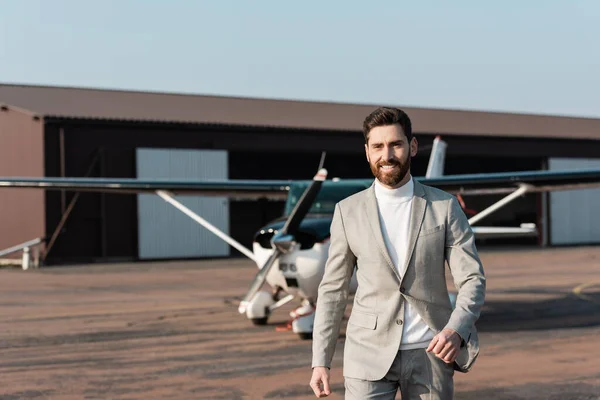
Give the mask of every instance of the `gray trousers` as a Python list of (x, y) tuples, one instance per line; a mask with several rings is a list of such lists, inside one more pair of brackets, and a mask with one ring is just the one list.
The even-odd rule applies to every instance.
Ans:
[(453, 396), (453, 382), (454, 370), (452, 365), (444, 362), (431, 353), (427, 353), (424, 349), (399, 351), (390, 369), (384, 378), (378, 381), (366, 381), (345, 377), (345, 400), (394, 400), (399, 389), (403, 400), (414, 400), (418, 399), (429, 400), (451, 400)]

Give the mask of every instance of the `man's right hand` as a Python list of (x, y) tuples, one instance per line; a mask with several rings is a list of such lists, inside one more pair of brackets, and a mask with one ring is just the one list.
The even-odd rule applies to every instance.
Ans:
[(329, 369), (325, 367), (314, 367), (312, 375), (310, 382), (310, 386), (313, 390), (317, 398), (326, 397), (331, 394), (329, 383)]

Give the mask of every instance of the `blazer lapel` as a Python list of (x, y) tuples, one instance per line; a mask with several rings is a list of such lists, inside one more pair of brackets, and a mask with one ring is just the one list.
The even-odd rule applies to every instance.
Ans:
[(417, 238), (420, 231), (425, 213), (427, 202), (422, 185), (418, 181), (414, 180), (414, 193), (410, 216), (409, 229), (406, 258), (402, 270), (402, 276), (405, 276), (406, 271), (411, 260)]
[(387, 263), (399, 281), (401, 280), (400, 276), (390, 257), (383, 237), (378, 208), (374, 188), (374, 184), (368, 189), (365, 203), (370, 229), (380, 251), (384, 257)]

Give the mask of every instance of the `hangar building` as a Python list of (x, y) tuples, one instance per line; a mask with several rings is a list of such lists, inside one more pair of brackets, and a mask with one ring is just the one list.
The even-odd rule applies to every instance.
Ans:
[[(309, 179), (314, 174), (322, 151), (327, 151), (326, 167), (331, 177), (348, 178), (371, 178), (364, 154), (361, 127), (363, 120), (377, 105), (348, 104), (78, 88), (0, 84), (0, 176), (67, 177), (238, 179)], [(239, 254), (156, 196), (60, 192), (47, 192), (31, 189), (0, 189), (0, 249), (35, 238), (54, 239), (47, 251), (46, 264), (57, 263), (219, 257)], [(440, 134), (448, 144), (445, 173), (449, 174), (591, 167), (600, 167), (600, 119), (405, 107), (413, 123), (414, 133), (424, 149)], [(600, 243), (600, 217), (596, 206), (600, 201), (598, 189), (583, 192), (527, 195), (481, 222), (486, 225), (518, 225), (524, 222), (536, 222), (539, 227), (539, 237), (517, 242), (541, 245), (556, 245)], [(283, 202), (245, 201), (197, 197), (185, 199), (185, 203), (240, 242), (250, 247), (255, 230), (283, 212)], [(425, 172), (429, 154), (425, 149), (413, 160), (413, 174), (420, 177)], [(466, 198), (468, 208), (480, 210), (499, 198), (490, 196), (485, 198)], [(59, 230), (61, 219), (68, 214), (66, 222)]]

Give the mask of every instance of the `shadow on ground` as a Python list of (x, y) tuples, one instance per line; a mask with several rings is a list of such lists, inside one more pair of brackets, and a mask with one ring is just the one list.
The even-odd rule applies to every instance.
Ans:
[[(556, 293), (557, 297), (538, 301), (486, 301), (480, 317), (477, 323), (478, 330), (482, 332), (491, 332), (533, 330), (543, 330), (565, 328), (580, 328), (600, 325), (600, 292), (586, 294), (586, 300), (572, 294)], [(514, 290), (506, 293), (519, 294), (532, 294), (531, 290), (518, 291)], [(552, 293), (548, 291), (543, 291), (544, 296)]]
[(579, 384), (531, 384), (500, 388), (488, 389), (457, 393), (455, 395), (455, 400), (479, 400), (483, 399), (490, 400), (596, 400), (600, 399), (600, 387), (591, 385), (578, 383)]

